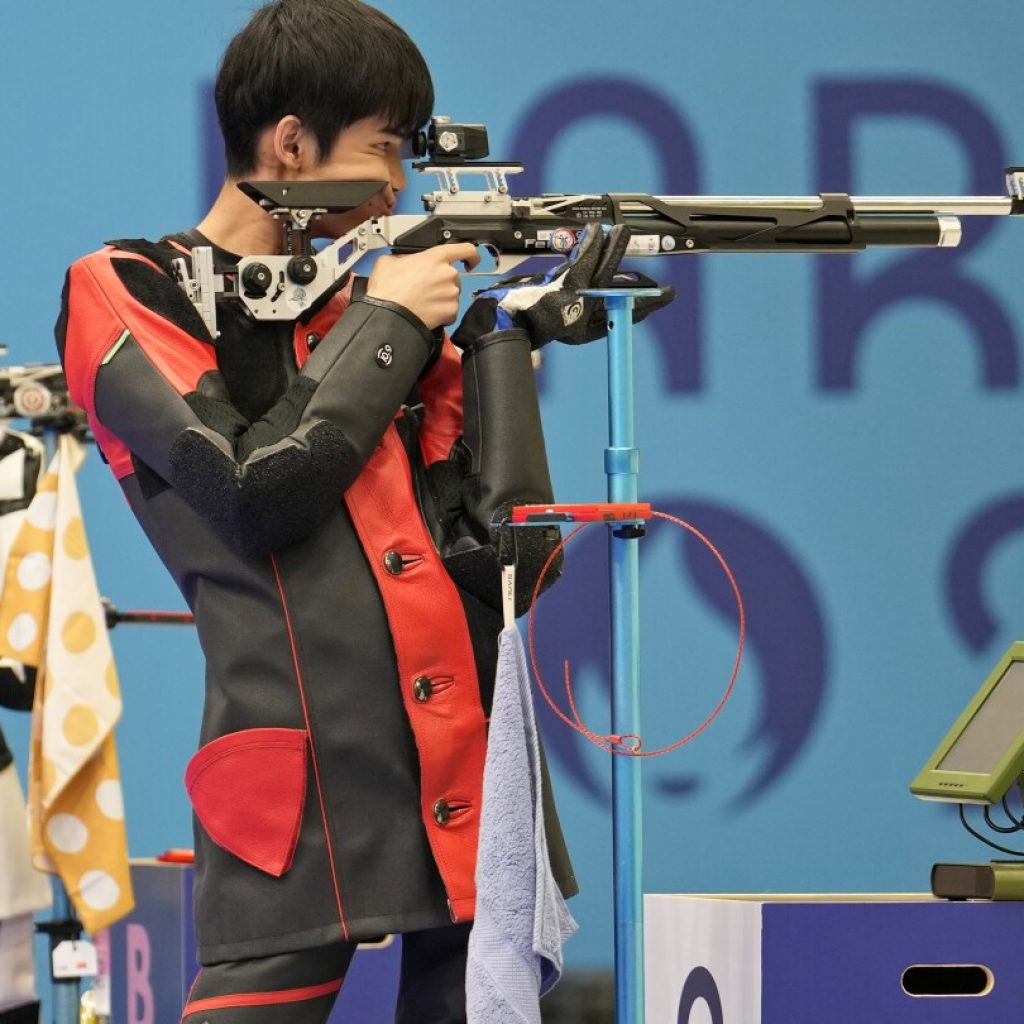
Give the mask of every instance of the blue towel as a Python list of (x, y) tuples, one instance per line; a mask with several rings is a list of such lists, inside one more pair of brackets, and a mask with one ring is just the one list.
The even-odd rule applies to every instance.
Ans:
[(558, 982), (562, 968), (562, 945), (577, 929), (551, 871), (543, 817), (539, 744), (530, 683), (521, 637), (515, 625), (501, 633), (497, 672), (484, 779), (480, 841), (476, 874), (477, 896), (475, 920), (469, 941), (467, 969), (467, 1016), (469, 1024), (541, 1024), (539, 998)]

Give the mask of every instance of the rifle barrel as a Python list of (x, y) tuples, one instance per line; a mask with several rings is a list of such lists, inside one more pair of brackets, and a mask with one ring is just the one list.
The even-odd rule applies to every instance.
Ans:
[[(850, 201), (857, 214), (927, 214), (961, 216), (998, 216), (1016, 213), (1013, 199), (1005, 196), (851, 196)], [(681, 204), (698, 207), (724, 207), (738, 210), (771, 208), (790, 211), (813, 211), (823, 208), (821, 196), (706, 196), (659, 196), (660, 201), (670, 205)], [(622, 207), (625, 213), (643, 210), (643, 204), (626, 201)]]

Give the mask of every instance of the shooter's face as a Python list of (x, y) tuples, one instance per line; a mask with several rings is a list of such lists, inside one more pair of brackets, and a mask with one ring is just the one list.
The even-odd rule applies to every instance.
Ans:
[(314, 222), (312, 232), (315, 237), (337, 238), (370, 218), (388, 215), (394, 211), (397, 193), (405, 187), (406, 177), (399, 154), (404, 138), (387, 131), (386, 122), (380, 118), (368, 118), (355, 123), (342, 131), (322, 162), (306, 171), (301, 177), (314, 180), (382, 181), (387, 183), (382, 190), (361, 206), (344, 214), (327, 215)]

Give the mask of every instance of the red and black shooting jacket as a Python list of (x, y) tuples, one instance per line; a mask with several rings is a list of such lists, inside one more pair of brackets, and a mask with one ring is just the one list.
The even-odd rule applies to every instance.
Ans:
[[(215, 341), (170, 273), (173, 260), (206, 240), (191, 231), (156, 242), (118, 241), (74, 263), (68, 273), (56, 334), (73, 401), (87, 411), (93, 433), (139, 522), (192, 609), (207, 668), (201, 746), (187, 768), (186, 783), (195, 813), (197, 938), (201, 963), (271, 955), (343, 938), (355, 940), (471, 919), (487, 721), (501, 620), (498, 554), (490, 524), (506, 503), (552, 500), (528, 339), (518, 330), (488, 335), (462, 357), (402, 307), (368, 297), (357, 279), (342, 283), (294, 323), (254, 321), (231, 299), (218, 302), (220, 335)], [(524, 607), (552, 538), (517, 537), (519, 611)], [(545, 802), (554, 871), (567, 895), (576, 885), (546, 783)], [(234, 266), (238, 259), (215, 248), (217, 263)]]

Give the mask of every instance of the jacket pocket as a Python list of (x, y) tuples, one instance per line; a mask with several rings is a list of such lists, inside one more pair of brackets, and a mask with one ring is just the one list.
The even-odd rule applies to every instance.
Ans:
[(298, 840), (305, 798), (307, 765), (306, 734), (303, 730), (279, 728), (259, 728), (227, 734), (203, 746), (189, 762), (185, 775), (186, 788), (196, 815), (206, 832), (215, 843), (250, 865), (275, 877), (283, 876), (291, 866)]

